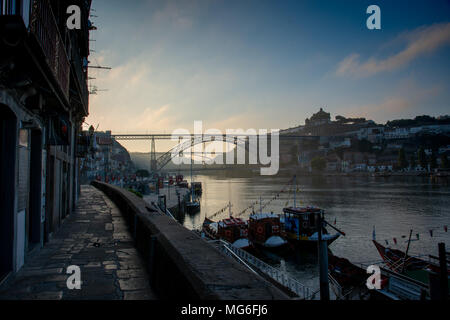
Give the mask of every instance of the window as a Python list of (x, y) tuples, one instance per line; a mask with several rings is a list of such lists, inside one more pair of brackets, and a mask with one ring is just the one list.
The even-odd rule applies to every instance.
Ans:
[(0, 0), (0, 14), (11, 15), (22, 14), (22, 9), (23, 5), (22, 4), (23, 0)]

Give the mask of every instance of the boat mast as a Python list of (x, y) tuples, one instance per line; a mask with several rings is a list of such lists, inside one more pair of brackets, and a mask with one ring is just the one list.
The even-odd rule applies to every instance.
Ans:
[(262, 199), (260, 195), (260, 213), (262, 213)]
[(228, 205), (229, 209), (229, 215), (230, 219), (232, 217), (231, 206), (232, 208), (231, 202), (230, 200)]
[(193, 183), (192, 164), (193, 160), (192, 152), (193, 151), (192, 148), (193, 145), (191, 140), (191, 161), (190, 166), (191, 182), (191, 202), (195, 201), (194, 200)]
[(413, 230), (411, 229), (410, 231), (407, 247), (404, 258), (403, 259), (402, 271), (400, 272), (403, 274), (405, 268), (406, 260), (410, 245), (412, 232)]

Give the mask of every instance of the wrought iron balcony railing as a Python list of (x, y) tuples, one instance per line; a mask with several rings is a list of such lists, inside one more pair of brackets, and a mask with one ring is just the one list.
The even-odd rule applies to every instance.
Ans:
[(68, 100), (69, 88), (70, 64), (65, 48), (64, 43), (60, 34), (55, 17), (52, 10), (49, 0), (34, 0), (32, 6), (31, 19), (30, 23), (31, 31), (36, 37), (45, 55), (47, 62), (55, 77), (62, 91)]
[(74, 74), (79, 86), (80, 93), (81, 99), (81, 104), (83, 105), (84, 111), (87, 115), (88, 109), (88, 101), (89, 93), (87, 83), (87, 74), (83, 70), (83, 64), (82, 59), (76, 47), (72, 47), (71, 60), (72, 61)]

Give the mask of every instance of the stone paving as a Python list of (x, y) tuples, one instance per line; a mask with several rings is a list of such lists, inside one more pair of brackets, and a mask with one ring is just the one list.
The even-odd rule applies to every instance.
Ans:
[[(0, 288), (0, 300), (42, 299), (49, 300), (71, 299), (84, 300), (136, 300), (157, 299), (150, 288), (148, 279), (143, 261), (136, 249), (126, 224), (119, 210), (111, 200), (100, 191), (92, 186), (84, 185), (81, 189), (81, 194), (76, 211), (65, 219), (60, 229), (46, 245), (32, 257), (28, 258), (23, 268), (7, 283), (5, 288)], [(76, 265), (80, 267), (81, 273), (81, 289), (68, 289), (66, 283), (71, 274), (66, 274), (67, 266)]]

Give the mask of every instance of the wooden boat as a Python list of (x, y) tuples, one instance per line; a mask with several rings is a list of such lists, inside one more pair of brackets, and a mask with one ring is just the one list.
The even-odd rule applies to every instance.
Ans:
[(397, 249), (388, 248), (382, 245), (378, 242), (376, 240), (372, 240), (379, 253), (381, 257), (386, 263), (387, 266), (393, 271), (402, 273), (402, 271), (408, 271), (421, 270), (428, 269), (434, 272), (439, 273), (441, 268), (437, 265), (427, 261), (414, 257), (407, 255), (402, 251)]
[(186, 205), (186, 210), (188, 214), (194, 214), (200, 211), (200, 202), (196, 199), (193, 186), (194, 181), (193, 183), (192, 162), (193, 164), (192, 157), (192, 153), (191, 156), (190, 166), (191, 186), (191, 190), (190, 194), (189, 201), (186, 202), (185, 207)]
[[(284, 225), (284, 230), (286, 234), (287, 240), (294, 244), (295, 246), (310, 249), (316, 249), (318, 242), (318, 232), (317, 232), (320, 215), (323, 217), (324, 212), (321, 208), (309, 207), (288, 207), (283, 209), (283, 215), (281, 216), (281, 220)], [(341, 233), (329, 234), (326, 228), (322, 226), (322, 239), (327, 241), (328, 246), (339, 237)]]
[(201, 182), (192, 182), (191, 184), (191, 188), (192, 188), (194, 193), (197, 194), (201, 194), (202, 192), (202, 186)]
[(183, 180), (177, 183), (177, 185), (178, 187), (183, 188), (188, 188), (189, 186), (187, 181), (185, 180)]
[(200, 211), (200, 202), (197, 200), (190, 200), (185, 203), (186, 211), (189, 214), (194, 214)]
[[(368, 276), (366, 270), (353, 264), (347, 259), (333, 255), (330, 249), (328, 252), (328, 261), (329, 277), (332, 288), (338, 299), (353, 300), (365, 300), (370, 298), (371, 291), (367, 288), (366, 283)], [(385, 285), (386, 281), (385, 277), (382, 277), (382, 287)]]
[(230, 218), (224, 219), (218, 222), (215, 222), (207, 218), (205, 218), (202, 228), (202, 230), (209, 238), (217, 240), (221, 239), (225, 240), (230, 243), (234, 246), (241, 249), (246, 250), (250, 249), (250, 243), (247, 237), (248, 235), (248, 227), (247, 223), (243, 220), (239, 218), (233, 218), (231, 215)]
[[(440, 266), (430, 261), (427, 261), (411, 256), (400, 250), (386, 247), (375, 240), (372, 240), (382, 259), (385, 261), (386, 265), (390, 270), (403, 276), (422, 283), (429, 286), (430, 278), (430, 272), (433, 274), (440, 274)], [(450, 269), (446, 271), (450, 276)], [(449, 280), (449, 289), (450, 287), (450, 278)]]
[(268, 250), (277, 253), (286, 253), (290, 251), (290, 245), (286, 238), (283, 225), (282, 224), (279, 215), (272, 213), (254, 213), (250, 215), (248, 222), (248, 238), (251, 244), (260, 249)]

